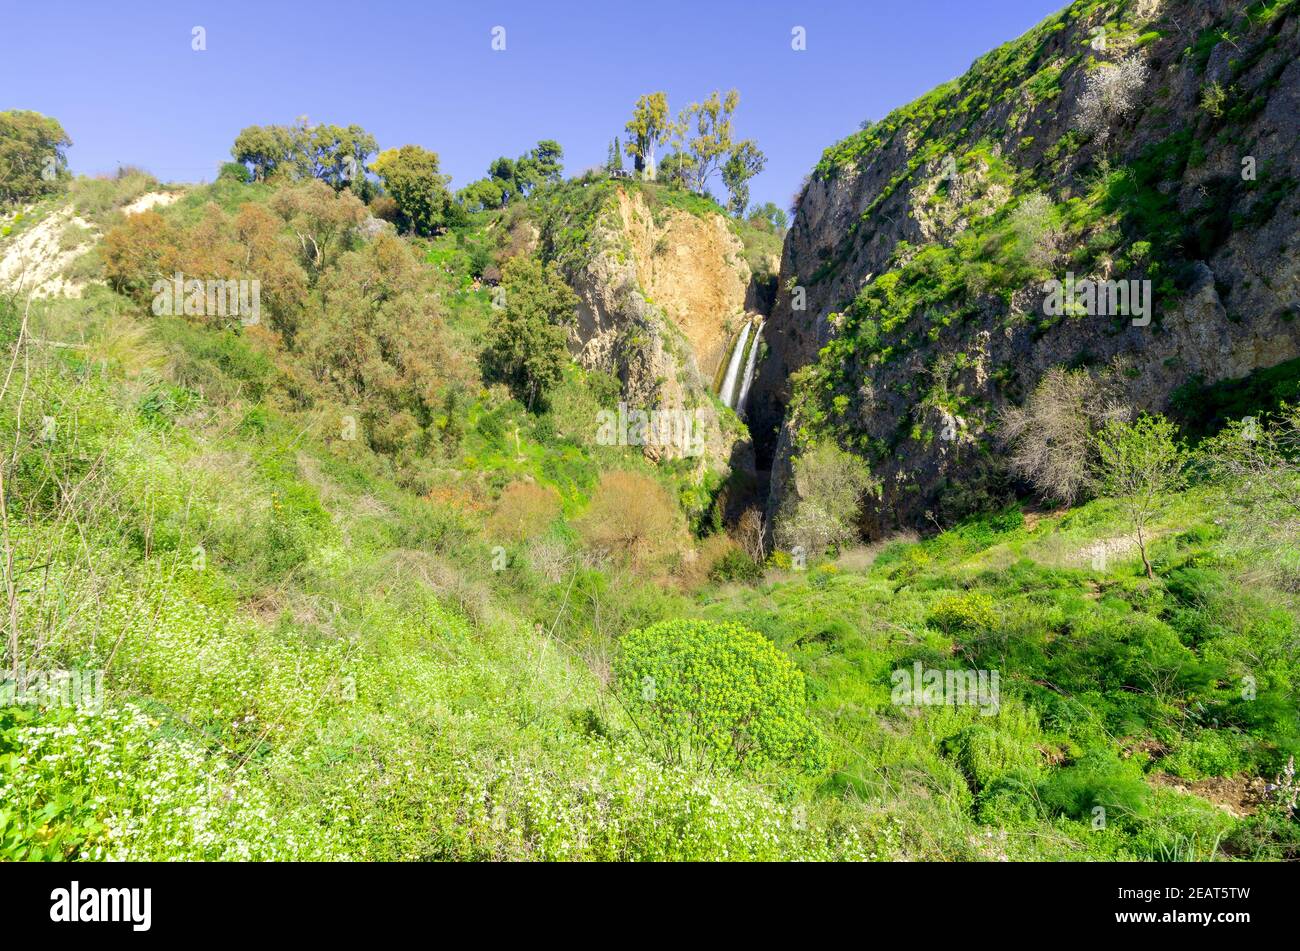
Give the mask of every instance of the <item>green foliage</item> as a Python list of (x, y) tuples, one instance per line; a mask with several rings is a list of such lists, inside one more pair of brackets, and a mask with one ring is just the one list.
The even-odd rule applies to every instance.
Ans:
[(942, 749), (956, 764), (977, 792), (988, 787), (1009, 774), (1032, 775), (1041, 763), (1041, 755), (1029, 737), (997, 724), (976, 723), (964, 728), (943, 742)]
[(992, 598), (980, 591), (948, 596), (938, 601), (929, 617), (929, 623), (948, 633), (959, 632), (976, 632), (988, 630), (994, 627), (998, 621), (998, 614)]
[(1219, 431), (1230, 421), (1251, 417), (1262, 417), (1275, 412), (1285, 403), (1300, 403), (1300, 358), (1257, 370), (1244, 377), (1206, 385), (1202, 379), (1194, 379), (1175, 390), (1171, 397), (1171, 408), (1188, 438), (1198, 441)]
[(775, 534), (778, 544), (790, 550), (801, 547), (806, 554), (819, 554), (829, 547), (843, 544), (856, 536), (856, 518), (864, 493), (875, 485), (867, 464), (829, 441), (824, 441), (800, 454), (794, 463), (793, 492), (788, 493), (786, 502), (777, 520)]
[(536, 147), (514, 160), (501, 156), (490, 164), (487, 177), (471, 183), (457, 192), (456, 199), (467, 210), (472, 212), (504, 208), (512, 202), (530, 196), (540, 187), (559, 183), (562, 179), (563, 148), (553, 140), (542, 140)]
[(1144, 565), (1150, 577), (1153, 570), (1147, 556), (1147, 528), (1169, 496), (1185, 485), (1187, 461), (1185, 446), (1176, 438), (1176, 427), (1162, 417), (1143, 415), (1134, 423), (1112, 419), (1097, 436), (1098, 459), (1097, 463), (1098, 481), (1104, 494), (1118, 499), (1133, 524)]
[(57, 120), (32, 111), (13, 110), (0, 112), (0, 206), (35, 200), (45, 196), (56, 194), (66, 188), (70, 177), (67, 167), (66, 149), (73, 143)]
[(760, 579), (763, 575), (762, 567), (740, 548), (730, 548), (710, 569), (710, 578), (714, 581), (748, 583)]
[(397, 149), (390, 149), (380, 153), (375, 161), (374, 169), (383, 182), (386, 191), (396, 203), (399, 214), (399, 223), (402, 228), (422, 236), (433, 235), (458, 220), (453, 211), (452, 197), (447, 188), (450, 177), (439, 173), (439, 159), (437, 154), (415, 145), (407, 145)]
[(1106, 823), (1133, 824), (1145, 814), (1150, 794), (1143, 780), (1141, 770), (1136, 761), (1121, 761), (1111, 750), (1096, 750), (1088, 753), (1077, 762), (1054, 771), (1040, 786), (1039, 795), (1046, 808), (1078, 820), (1091, 820), (1099, 815), (1094, 810), (1103, 809)]
[(378, 149), (376, 138), (357, 125), (339, 126), (323, 123), (312, 125), (304, 119), (293, 125), (250, 126), (240, 131), (230, 152), (236, 162), (244, 165), (254, 181), (320, 179), (336, 190), (350, 188), (368, 198), (366, 174), (368, 160)]
[(765, 637), (741, 626), (697, 621), (670, 621), (629, 633), (623, 640), (617, 671), (619, 688), (650, 749), (669, 764), (716, 765), (753, 770), (770, 764), (808, 771), (820, 770), (825, 752), (806, 714), (803, 676)]
[(561, 379), (568, 360), (567, 337), (577, 304), (577, 298), (564, 281), (554, 263), (544, 266), (535, 258), (517, 257), (507, 263), (503, 275), (504, 306), (496, 323), (492, 326), (483, 359), (485, 377), (508, 384), (517, 399), (529, 406), (544, 405), (547, 392)]

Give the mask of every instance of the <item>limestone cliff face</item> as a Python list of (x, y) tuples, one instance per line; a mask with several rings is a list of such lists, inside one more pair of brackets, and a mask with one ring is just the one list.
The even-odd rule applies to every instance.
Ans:
[[(614, 374), (622, 382), (622, 397), (631, 409), (692, 411), (704, 427), (704, 462), (718, 472), (744, 459), (749, 444), (743, 429), (731, 415), (719, 409), (711, 394), (712, 382), (734, 332), (745, 318), (745, 299), (750, 277), (741, 242), (721, 214), (699, 215), (671, 206), (652, 208), (639, 188), (618, 186), (589, 219), (586, 244), (581, 254), (570, 256), (565, 272), (580, 299), (578, 321), (570, 341), (576, 358), (585, 366)], [(654, 459), (681, 457), (680, 447), (647, 444), (644, 453)]]
[[(778, 297), (766, 331), (771, 353), (756, 384), (752, 417), (760, 459), (772, 457), (771, 512), (781, 504), (794, 455), (814, 413), (799, 414), (800, 403), (822, 410), (818, 424), (869, 458), (883, 491), (867, 505), (863, 527), (868, 535), (955, 518), (976, 503), (984, 487), (1005, 478), (993, 447), (997, 413), (1009, 402), (1018, 402), (1055, 365), (1101, 366), (1123, 357), (1130, 400), (1140, 409), (1164, 411), (1175, 388), (1236, 378), (1300, 355), (1300, 206), (1296, 186), (1300, 179), (1300, 5), (1289, 1), (1247, 6), (1230, 0), (1149, 0), (1131, 3), (1080, 1), (1020, 39), (978, 60), (969, 73), (829, 150), (803, 190), (784, 250)], [(1079, 278), (1152, 280), (1154, 300), (1150, 324), (1104, 315), (1045, 319), (1043, 274), (1063, 279), (1069, 270)], [(1010, 221), (1031, 193), (1056, 223), (1034, 238), (1038, 276), (1005, 286), (1006, 268), (989, 221)], [(1125, 75), (1100, 98), (1101, 123), (1087, 121), (1099, 78), (1116, 78)], [(804, 366), (817, 369), (817, 382), (796, 383), (790, 376)], [(945, 286), (945, 268), (970, 276), (961, 287)]]

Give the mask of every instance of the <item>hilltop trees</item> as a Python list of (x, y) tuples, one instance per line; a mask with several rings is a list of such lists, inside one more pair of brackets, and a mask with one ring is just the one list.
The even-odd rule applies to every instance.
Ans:
[(754, 208), (749, 214), (747, 219), (750, 224), (773, 232), (778, 235), (783, 235), (788, 227), (789, 221), (787, 213), (773, 202), (769, 201)]
[(69, 179), (65, 149), (73, 143), (58, 121), (33, 111), (16, 110), (0, 112), (0, 205), (37, 198), (58, 192)]
[(622, 172), (624, 169), (623, 156), (619, 138), (620, 137), (616, 136), (610, 142), (606, 166), (606, 171), (611, 173)]
[[(730, 195), (729, 206), (736, 216), (742, 216), (749, 203), (749, 180), (764, 169), (766, 158), (753, 139), (736, 140), (732, 116), (739, 104), (739, 92), (733, 88), (725, 96), (716, 90), (704, 102), (688, 104), (674, 121), (670, 120), (666, 95), (660, 92), (640, 97), (626, 129), (632, 137), (625, 149), (634, 159), (636, 171), (644, 178), (654, 179), (704, 194), (711, 179), (719, 172)], [(655, 145), (671, 140), (675, 148), (658, 169), (655, 165)]]
[(398, 149), (389, 149), (379, 154), (374, 164), (374, 171), (379, 175), (388, 194), (397, 206), (399, 227), (422, 236), (431, 236), (455, 221), (452, 197), (447, 187), (450, 177), (439, 173), (439, 155), (416, 145), (406, 145)]
[(736, 145), (721, 169), (722, 179), (730, 194), (729, 208), (736, 217), (743, 216), (749, 204), (749, 180), (764, 168), (766, 161), (765, 155), (758, 150), (753, 140), (746, 140)]
[(651, 179), (655, 178), (655, 147), (672, 135), (672, 123), (670, 119), (666, 92), (656, 92), (639, 97), (632, 116), (625, 128), (630, 138), (625, 147), (627, 154), (633, 158), (635, 171), (643, 178)]
[[(753, 139), (736, 140), (734, 136), (733, 115), (739, 104), (739, 92), (733, 88), (724, 96), (716, 91), (702, 103), (693, 103), (684, 109), (679, 118), (679, 125), (685, 135), (685, 149), (693, 157), (692, 189), (703, 193), (714, 173), (721, 172), (724, 185), (730, 193), (729, 206), (735, 215), (742, 215), (749, 202), (748, 181), (765, 167), (766, 158)], [(688, 134), (693, 127), (695, 135)]]
[(563, 149), (555, 140), (541, 140), (534, 148), (515, 159), (502, 156), (490, 162), (487, 177), (472, 182), (457, 193), (456, 200), (468, 211), (493, 210), (503, 208), (518, 198), (529, 196), (539, 187), (561, 181)]
[(304, 117), (293, 125), (248, 126), (239, 133), (231, 150), (233, 158), (247, 167), (256, 181), (264, 181), (278, 176), (321, 179), (337, 191), (350, 187), (365, 194), (367, 163), (378, 147), (376, 138), (357, 125), (340, 126), (325, 124), (309, 125)]

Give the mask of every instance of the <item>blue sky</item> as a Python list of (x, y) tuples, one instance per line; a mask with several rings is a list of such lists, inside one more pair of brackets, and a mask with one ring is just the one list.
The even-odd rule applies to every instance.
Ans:
[[(740, 89), (737, 134), (756, 138), (769, 163), (752, 184), (752, 199), (786, 205), (825, 146), (960, 73), (980, 54), (1021, 34), (1066, 3), (1062, 0), (841, 0), (814, 3), (726, 0), (470, 2), (367, 0), (310, 3), (160, 2), (66, 3), (0, 0), (0, 109), (33, 109), (58, 118), (75, 142), (68, 155), (74, 172), (109, 172), (120, 163), (140, 164), (167, 181), (210, 180), (242, 126), (290, 122), (304, 113), (313, 121), (360, 124), (376, 135), (382, 148), (414, 142), (437, 151), (456, 188), (482, 175), (492, 157), (520, 154), (541, 138), (556, 138), (565, 148), (567, 173), (603, 162), (610, 137), (620, 133), (638, 94), (663, 89), (673, 111), (718, 89)], [(506, 51), (491, 50), (492, 27), (505, 26)], [(791, 29), (805, 27), (807, 50), (791, 50)], [(206, 28), (206, 51), (190, 48), (194, 26)]]

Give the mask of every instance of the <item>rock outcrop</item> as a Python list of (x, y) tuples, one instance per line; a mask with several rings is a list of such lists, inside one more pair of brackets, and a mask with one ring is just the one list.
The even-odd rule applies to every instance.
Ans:
[[(799, 442), (826, 432), (868, 457), (883, 491), (868, 502), (862, 527), (869, 537), (903, 526), (933, 528), (987, 501), (986, 487), (1006, 479), (994, 448), (998, 411), (1024, 397), (1053, 365), (1102, 366), (1123, 357), (1129, 398), (1136, 408), (1164, 412), (1178, 387), (1232, 379), (1300, 355), (1300, 250), (1297, 246), (1300, 168), (1300, 4), (1284, 1), (1246, 5), (1230, 0), (1151, 0), (1135, 3), (1080, 1), (1021, 38), (978, 60), (969, 73), (828, 150), (802, 192), (784, 250), (778, 297), (766, 331), (771, 351), (754, 386), (751, 420), (760, 466), (772, 465), (769, 513), (778, 508)], [(1045, 316), (1043, 275), (1064, 278), (1069, 271), (1082, 278), (1151, 281), (1154, 305), (1149, 324), (1123, 315)], [(1031, 247), (1009, 268), (1006, 244), (1024, 233)]]

